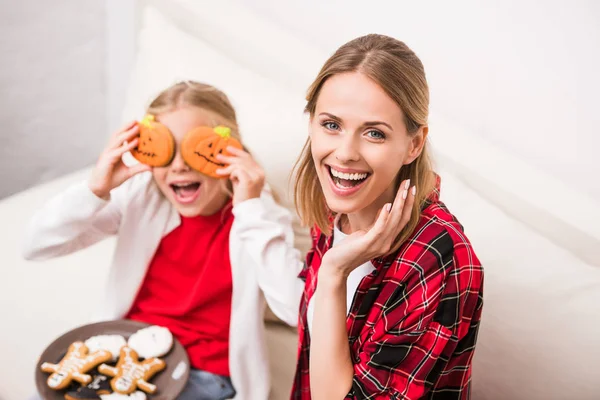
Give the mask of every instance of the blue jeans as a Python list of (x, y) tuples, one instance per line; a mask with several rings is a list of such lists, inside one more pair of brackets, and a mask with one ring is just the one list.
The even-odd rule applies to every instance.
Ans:
[[(236, 393), (232, 385), (230, 378), (214, 374), (204, 371), (192, 369), (187, 383), (182, 392), (177, 398), (177, 400), (223, 400), (232, 398)], [(30, 398), (30, 400), (41, 400), (41, 396), (37, 395)]]
[(187, 383), (181, 394), (177, 398), (177, 400), (223, 400), (232, 398), (236, 393), (229, 377), (220, 376), (206, 371), (192, 369)]

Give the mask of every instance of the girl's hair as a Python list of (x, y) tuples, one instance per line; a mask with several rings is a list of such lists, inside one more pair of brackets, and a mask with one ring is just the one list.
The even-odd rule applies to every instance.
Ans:
[[(242, 143), (236, 116), (235, 110), (228, 98), (223, 92), (210, 85), (193, 81), (182, 81), (171, 86), (160, 93), (150, 104), (147, 109), (147, 114), (158, 115), (175, 110), (185, 106), (190, 106), (209, 111), (215, 114), (216, 118), (212, 121), (214, 126), (221, 125), (231, 128), (231, 136)], [(231, 182), (227, 179), (223, 179), (224, 190), (231, 197), (233, 192)]]
[[(404, 113), (404, 121), (409, 135), (416, 134), (420, 128), (427, 124), (429, 100), (429, 91), (423, 65), (414, 52), (401, 41), (384, 35), (370, 34), (355, 39), (343, 45), (328, 59), (307, 92), (305, 112), (313, 119), (320, 91), (327, 79), (337, 74), (353, 72), (360, 72), (374, 81), (392, 98)], [(295, 165), (295, 175), (294, 196), (297, 210), (303, 222), (309, 226), (316, 226), (327, 235), (331, 235), (331, 220), (333, 213), (328, 209), (311, 153), (310, 139), (308, 139), (298, 160)], [(390, 252), (396, 251), (411, 234), (418, 224), (421, 207), (435, 187), (435, 179), (426, 142), (421, 153), (412, 163), (401, 168), (395, 182), (396, 192), (403, 180), (410, 178), (411, 184), (416, 186), (417, 192), (410, 220), (397, 237)]]

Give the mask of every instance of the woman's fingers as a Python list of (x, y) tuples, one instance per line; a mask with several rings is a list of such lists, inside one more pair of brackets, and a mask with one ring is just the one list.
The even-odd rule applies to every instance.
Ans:
[(374, 225), (369, 231), (369, 239), (373, 242), (368, 246), (379, 255), (387, 253), (392, 245), (397, 236), (407, 223), (410, 217), (410, 210), (413, 205), (406, 200), (414, 200), (409, 198), (409, 189), (410, 181), (405, 179), (400, 185), (393, 204), (387, 203), (381, 211)]
[(414, 204), (416, 196), (416, 186), (409, 189), (408, 194), (403, 206), (402, 214), (401, 218), (399, 222), (400, 229), (404, 228), (405, 225), (409, 222)]
[(392, 204), (387, 202), (382, 209), (381, 209), (375, 222), (371, 228), (366, 236), (368, 240), (379, 240), (382, 238), (381, 236), (384, 231), (389, 218), (391, 212)]

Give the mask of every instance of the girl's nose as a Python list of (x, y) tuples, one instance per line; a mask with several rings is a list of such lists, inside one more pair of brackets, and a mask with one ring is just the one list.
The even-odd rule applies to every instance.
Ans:
[(180, 151), (176, 151), (175, 155), (170, 165), (170, 167), (171, 171), (176, 172), (186, 172), (190, 170), (190, 168), (185, 161), (182, 156)]

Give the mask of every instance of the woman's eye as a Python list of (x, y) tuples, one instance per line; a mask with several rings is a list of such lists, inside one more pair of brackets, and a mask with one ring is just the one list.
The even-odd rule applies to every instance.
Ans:
[(322, 126), (329, 130), (337, 130), (339, 129), (339, 125), (338, 124), (334, 122), (329, 121), (324, 123), (323, 122)]
[(379, 140), (385, 139), (385, 135), (381, 132), (376, 130), (372, 130), (366, 133), (371, 138)]

